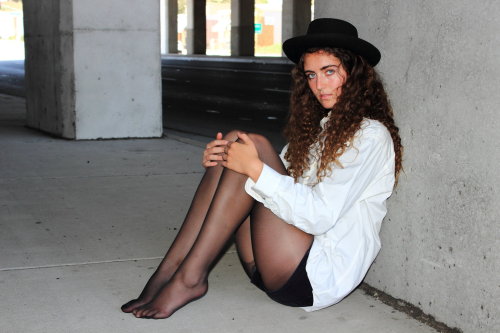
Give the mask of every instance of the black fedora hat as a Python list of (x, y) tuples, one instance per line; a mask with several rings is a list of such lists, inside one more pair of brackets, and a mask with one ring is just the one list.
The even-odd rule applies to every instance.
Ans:
[(286, 40), (283, 44), (283, 51), (288, 58), (295, 63), (298, 63), (302, 55), (307, 49), (317, 47), (326, 47), (341, 48), (349, 50), (365, 58), (370, 65), (374, 66), (380, 61), (381, 55), (379, 51), (375, 46), (364, 40), (358, 38), (357, 29), (350, 23), (339, 19), (327, 18), (321, 18), (312, 21), (309, 25), (306, 35), (296, 37)]

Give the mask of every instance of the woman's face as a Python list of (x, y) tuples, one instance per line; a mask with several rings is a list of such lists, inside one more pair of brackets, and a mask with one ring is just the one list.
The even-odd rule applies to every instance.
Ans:
[(304, 56), (304, 72), (310, 88), (318, 100), (325, 109), (332, 109), (341, 93), (341, 89), (347, 77), (347, 73), (342, 66), (340, 60), (336, 57), (324, 51), (321, 50), (313, 53), (306, 53)]

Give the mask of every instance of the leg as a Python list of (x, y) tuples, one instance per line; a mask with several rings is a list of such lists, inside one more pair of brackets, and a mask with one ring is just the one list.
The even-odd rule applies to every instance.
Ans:
[[(293, 273), (312, 243), (313, 236), (302, 231), (282, 220), (258, 202), (251, 211), (251, 223), (246, 222), (239, 229), (235, 238), (238, 252), (246, 272), (250, 277), (256, 266), (262, 276), (263, 282), (268, 290), (277, 290), (285, 284)], [(268, 165), (281, 174), (287, 174), (286, 170), (281, 161), (265, 138), (259, 135), (250, 135), (259, 148), (259, 157)]]
[(227, 241), (242, 222), (248, 215), (253, 205), (253, 199), (245, 193), (243, 187), (247, 177), (230, 170), (224, 170), (217, 189), (200, 232), (193, 246), (173, 277), (160, 291), (152, 302), (134, 310), (136, 317), (167, 318), (179, 308), (191, 301), (204, 295), (208, 288), (207, 279), (208, 272), (212, 263), (216, 258)]
[(239, 258), (244, 269), (249, 278), (250, 278), (255, 270), (255, 260), (253, 252), (251, 233), (250, 216), (240, 226), (235, 233), (234, 241), (235, 241), (236, 248)]
[(306, 252), (309, 248), (312, 242), (312, 237), (298, 229), (284, 222), (261, 204), (257, 203), (251, 213), (251, 223), (249, 218), (239, 227), (235, 235), (235, 241), (237, 250), (240, 260), (247, 275), (251, 278), (257, 267), (267, 289), (271, 291), (277, 290), (283, 286), (294, 272)]
[(251, 234), (255, 265), (261, 275), (265, 287), (270, 291), (274, 291), (280, 289), (289, 279), (295, 271), (297, 267), (312, 244), (313, 236), (304, 232), (293, 226), (288, 224), (275, 215), (260, 203), (257, 204), (252, 213)]
[[(254, 206), (254, 200), (244, 192), (244, 183), (248, 177), (229, 170), (224, 170), (214, 197), (198, 237), (190, 251), (172, 278), (160, 291), (152, 302), (133, 310), (135, 317), (160, 318), (168, 317), (181, 307), (205, 294), (208, 288), (207, 277), (211, 265), (229, 238), (248, 216)], [(312, 240), (311, 236), (286, 225), (286, 228), (272, 228), (282, 232), (295, 235), (282, 242), (289, 247), (290, 241), (298, 243), (297, 250), (288, 251), (281, 258), (294, 263), (279, 266), (279, 270), (286, 269), (290, 271), (277, 273), (269, 269), (265, 272), (270, 287), (286, 281), (296, 265), (300, 261)], [(282, 166), (280, 171), (285, 172), (279, 158), (268, 141), (259, 136), (251, 136), (256, 144), (260, 157), (264, 162), (273, 167), (278, 163)], [(273, 237), (262, 237), (263, 241), (274, 241)], [(262, 215), (256, 214), (257, 219)], [(283, 221), (276, 219), (283, 225)], [(279, 237), (287, 239), (285, 235)], [(282, 250), (282, 246), (275, 249)], [(255, 249), (265, 248), (259, 246)]]
[[(138, 298), (130, 301), (121, 307), (122, 311), (129, 313), (138, 307), (151, 302), (158, 292), (173, 275), (195, 242), (204, 220), (218, 184), (223, 170), (223, 166), (216, 166), (207, 169), (199, 185), (187, 214), (180, 230), (159, 266), (155, 272), (148, 281), (143, 290)], [(228, 133), (225, 137), (226, 140), (236, 140), (236, 131)]]

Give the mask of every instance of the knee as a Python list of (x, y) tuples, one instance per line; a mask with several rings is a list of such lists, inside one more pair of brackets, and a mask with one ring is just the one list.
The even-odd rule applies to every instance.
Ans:
[(234, 129), (225, 134), (223, 137), (224, 140), (233, 141), (233, 142), (237, 140), (238, 139), (237, 134), (237, 133), (242, 132), (242, 131)]
[(248, 135), (258, 149), (261, 148), (273, 147), (272, 146), (270, 142), (265, 136), (258, 134), (253, 133), (249, 133)]
[(224, 134), (224, 139), (230, 141), (237, 141), (238, 139), (237, 133), (246, 133), (250, 138), (258, 149), (261, 148), (272, 147), (272, 145), (268, 139), (264, 136), (259, 134), (253, 133), (249, 133), (244, 131), (238, 130), (232, 130), (225, 135)]

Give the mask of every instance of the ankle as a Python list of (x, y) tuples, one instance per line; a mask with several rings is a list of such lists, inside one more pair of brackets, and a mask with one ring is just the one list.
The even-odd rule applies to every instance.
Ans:
[(158, 267), (156, 271), (156, 273), (157, 273), (163, 276), (168, 276), (166, 277), (171, 278), (175, 273), (180, 265), (180, 261), (179, 263), (170, 261), (163, 261)]
[(194, 274), (191, 272), (189, 273), (179, 272), (179, 274), (176, 274), (176, 278), (180, 281), (178, 282), (182, 283), (185, 287), (190, 288), (195, 288), (206, 284), (207, 282), (207, 274)]

